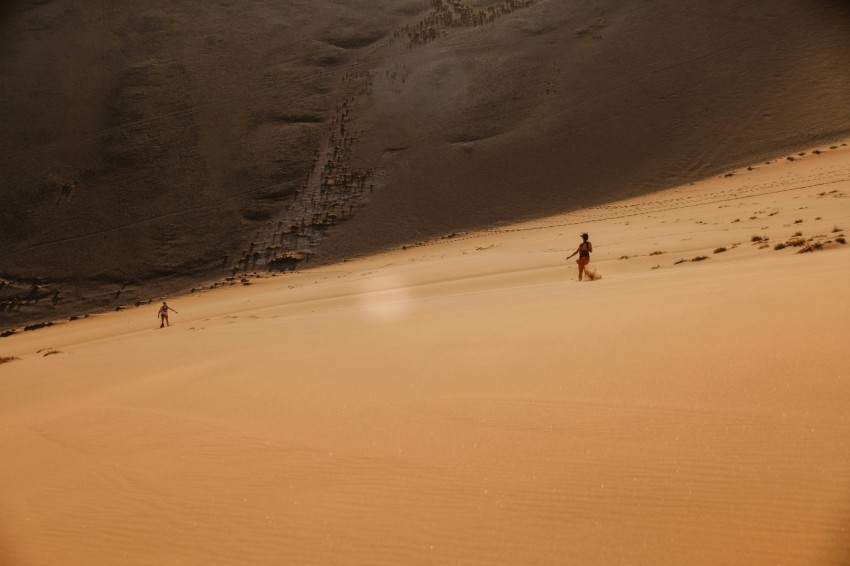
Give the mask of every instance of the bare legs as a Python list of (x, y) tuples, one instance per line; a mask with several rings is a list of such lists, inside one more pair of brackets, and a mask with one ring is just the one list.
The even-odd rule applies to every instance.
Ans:
[(584, 275), (586, 265), (589, 263), (589, 258), (579, 258), (576, 262), (578, 266), (578, 280), (581, 281), (583, 280), (583, 273)]

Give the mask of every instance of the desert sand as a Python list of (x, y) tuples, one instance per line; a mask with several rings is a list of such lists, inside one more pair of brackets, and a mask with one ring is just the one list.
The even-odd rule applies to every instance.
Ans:
[[(168, 297), (172, 326), (159, 330), (155, 305), (88, 318), (5, 338), (0, 343), (0, 563), (26, 566), (112, 564), (742, 564), (845, 564), (850, 558), (850, 449), (847, 282), (850, 275), (850, 149), (840, 142), (669, 190), (535, 221), (437, 239), (376, 255), (191, 295)], [(580, 231), (589, 231), (601, 280), (578, 283), (574, 263), (563, 260), (578, 244)]]

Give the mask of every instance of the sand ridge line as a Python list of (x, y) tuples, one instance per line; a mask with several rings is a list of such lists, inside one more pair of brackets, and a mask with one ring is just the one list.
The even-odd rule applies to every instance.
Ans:
[[(692, 203), (658, 207), (650, 210), (640, 210), (611, 215), (602, 214), (564, 222), (551, 223), (541, 226), (537, 226), (510, 228), (500, 228), (486, 229), (479, 232), (469, 232), (450, 234), (443, 237), (414, 244), (409, 244), (401, 249), (439, 245), (450, 242), (470, 240), (497, 234), (507, 234), (521, 232), (532, 232), (556, 228), (560, 228), (640, 216), (652, 212), (664, 212), (696, 207), (707, 204), (715, 204), (736, 201), (756, 197), (789, 192), (850, 181), (850, 177), (798, 187), (766, 191), (748, 195), (719, 197), (720, 193), (712, 193), (712, 197)], [(649, 205), (637, 204), (635, 205), (623, 205), (627, 207), (637, 207)], [(690, 200), (698, 197), (684, 197), (676, 200)], [(597, 208), (590, 208), (585, 210), (594, 210)]]
[[(459, 241), (501, 234), (509, 234), (514, 232), (531, 231), (537, 231), (571, 225), (576, 225), (582, 222), (597, 222), (612, 219), (627, 217), (632, 217), (649, 213), (644, 210), (631, 213), (612, 215), (602, 215), (592, 219), (588, 218), (581, 221), (554, 224), (548, 223), (542, 226), (535, 226), (519, 228), (501, 228), (484, 231), (476, 234), (474, 233), (443, 240), (437, 240), (430, 243), (432, 244), (443, 243), (446, 241)], [(700, 200), (696, 203), (685, 205), (679, 205), (662, 209), (657, 209), (650, 212), (660, 212), (666, 210), (673, 210), (681, 208), (693, 207), (704, 204), (715, 204), (718, 202), (729, 202), (743, 198), (747, 198), (758, 195), (748, 195), (745, 197), (728, 195), (725, 190), (719, 193), (715, 192), (709, 193), (708, 198), (702, 196), (696, 197)], [(322, 274), (326, 278), (330, 275), (336, 273), (339, 278), (352, 276), (353, 272), (341, 270), (327, 271), (322, 271), (322, 268), (318, 268), (317, 275)], [(770, 191), (763, 194), (772, 194), (809, 188), (824, 185), (821, 183)], [(633, 205), (613, 205), (619, 209), (645, 206), (645, 203), (641, 202)], [(649, 238), (685, 234), (690, 232), (675, 232), (650, 236), (646, 236)], [(338, 299), (350, 298), (357, 295), (357, 291), (353, 293), (345, 293), (339, 296)], [(719, 194), (724, 194), (723, 198), (719, 200), (712, 200)], [(300, 301), (292, 304), (306, 304), (309, 300), (305, 302)], [(840, 179), (829, 183), (847, 181), (844, 179)], [(489, 275), (497, 275), (499, 272), (492, 271)], [(746, 186), (745, 190), (753, 190), (750, 186)], [(808, 176), (807, 179), (812, 178), (816, 178), (818, 176)], [(783, 184), (787, 184), (789, 180), (783, 180)], [(475, 277), (486, 277), (486, 275), (479, 275)], [(542, 267), (534, 269), (547, 269), (546, 267)], [(749, 228), (741, 227), (741, 231)], [(633, 254), (628, 257), (638, 257)], [(618, 242), (612, 242), (614, 245)]]

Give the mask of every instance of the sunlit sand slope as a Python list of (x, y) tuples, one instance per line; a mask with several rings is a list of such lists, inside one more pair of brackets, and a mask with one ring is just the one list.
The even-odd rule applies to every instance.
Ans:
[[(850, 505), (850, 436), (847, 350), (850, 202), (850, 151), (839, 146), (660, 193), (496, 230), (472, 233), (363, 259), (170, 300), (172, 326), (159, 330), (155, 306), (94, 317), (2, 339), (0, 352), (0, 539), (5, 563), (30, 566), (61, 564), (653, 564), (842, 564), (850, 557), (846, 528)], [(564, 261), (586, 229), (595, 247), (592, 262), (604, 279), (579, 283), (574, 263)]]

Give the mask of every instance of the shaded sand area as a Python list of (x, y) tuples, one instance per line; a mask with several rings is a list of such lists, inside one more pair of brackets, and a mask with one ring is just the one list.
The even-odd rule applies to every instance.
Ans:
[[(850, 448), (848, 340), (850, 247), (842, 243), (850, 226), (850, 149), (838, 144), (680, 188), (571, 214), (415, 245), (394, 252), (191, 296), (169, 298), (173, 326), (159, 331), (155, 306), (98, 316), (0, 340), (0, 561), (4, 564), (841, 564), (850, 559)], [(589, 231), (600, 281), (577, 283), (575, 265), (563, 260)]]

